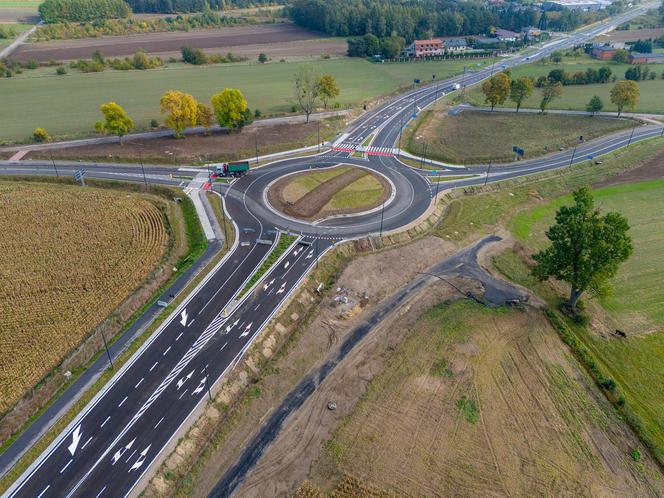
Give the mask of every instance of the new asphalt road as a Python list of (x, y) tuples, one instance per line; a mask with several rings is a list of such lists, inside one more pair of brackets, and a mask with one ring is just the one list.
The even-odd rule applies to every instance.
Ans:
[[(127, 496), (194, 411), (206, 401), (209, 391), (235, 363), (315, 264), (317, 258), (339, 240), (397, 229), (413, 222), (428, 211), (435, 189), (422, 173), (398, 161), (390, 152), (407, 121), (416, 113), (459, 85), (474, 84), (500, 69), (540, 58), (555, 50), (578, 44), (638, 13), (633, 11), (558, 41), (551, 42), (529, 57), (518, 56), (490, 67), (408, 92), (362, 117), (338, 142), (358, 147), (369, 134), (374, 134), (372, 146), (389, 150), (386, 155), (371, 155), (366, 159), (356, 158), (340, 150), (311, 157), (285, 160), (251, 172), (231, 186), (215, 186), (224, 196), (226, 208), (236, 225), (237, 244), (150, 339), (10, 489), (7, 496), (54, 497)], [(331, 166), (341, 162), (361, 165), (382, 174), (396, 187), (394, 199), (372, 213), (309, 224), (288, 218), (271, 209), (265, 200), (265, 190), (278, 176), (305, 169)], [(659, 135), (663, 127), (647, 126), (613, 136), (584, 144), (574, 151), (566, 151), (540, 159), (495, 167), (491, 181), (561, 167), (623, 146), (628, 142)], [(281, 235), (279, 230), (289, 230), (301, 236), (257, 286), (238, 301), (237, 296)], [(143, 181), (143, 173), (134, 166), (84, 165), (90, 177)], [(19, 165), (4, 164), (0, 172), (11, 174), (54, 174), (54, 169), (48, 163), (30, 162)], [(181, 181), (170, 178), (171, 168), (148, 166), (145, 178), (151, 182), (177, 184)], [(446, 187), (484, 183), (485, 164), (467, 168), (479, 177), (445, 183)], [(59, 174), (69, 175), (82, 165), (59, 164)]]

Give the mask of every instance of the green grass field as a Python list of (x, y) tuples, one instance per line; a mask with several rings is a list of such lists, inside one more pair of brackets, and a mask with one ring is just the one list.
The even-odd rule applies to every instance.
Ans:
[(375, 205), (380, 200), (384, 193), (384, 189), (380, 182), (371, 174), (361, 177), (361, 178), (337, 192), (322, 210), (333, 209), (358, 209)]
[(588, 140), (632, 126), (633, 121), (604, 117), (575, 116), (493, 112), (465, 112), (451, 117), (446, 111), (432, 110), (423, 112), (415, 126), (406, 133), (407, 150), (411, 153), (457, 164), (486, 162), (490, 160), (505, 162), (513, 160), (514, 156), (512, 146), (518, 146), (524, 149), (526, 158), (531, 158), (557, 150), (561, 147), (574, 146), (580, 136)]
[[(138, 128), (146, 127), (151, 118), (160, 118), (159, 99), (164, 92), (173, 89), (189, 92), (202, 101), (209, 102), (211, 95), (227, 87), (238, 88), (243, 91), (252, 109), (258, 108), (265, 114), (290, 112), (292, 105), (292, 77), (300, 63), (276, 63), (265, 65), (251, 64), (178, 67), (144, 71), (89, 73), (73, 73), (62, 76), (51, 74), (34, 77), (0, 79), (0, 107), (3, 111), (3, 120), (12, 125), (1, 128), (0, 141), (26, 141), (36, 127), (43, 127), (56, 136), (70, 136), (93, 131), (95, 122), (100, 119), (99, 106), (107, 101), (117, 101), (134, 119)], [(415, 77), (427, 82), (434, 73), (440, 79), (463, 71), (464, 61), (450, 61), (392, 64), (375, 64), (359, 59), (338, 59), (316, 62), (321, 71), (335, 76), (341, 89), (338, 101), (342, 107), (357, 104), (394, 91), (410, 84)]]
[[(553, 69), (559, 68), (569, 72), (585, 71), (588, 67), (596, 68), (607, 65), (619, 79), (624, 79), (624, 74), (629, 65), (597, 60), (584, 56), (577, 59), (566, 57), (561, 64), (544, 64), (536, 63), (523, 66), (513, 70), (512, 77), (528, 75), (536, 78), (541, 75), (546, 75)], [(554, 100), (550, 107), (552, 109), (579, 110), (585, 110), (585, 106), (593, 95), (597, 95), (601, 97), (604, 103), (604, 111), (617, 111), (616, 107), (611, 103), (609, 94), (613, 84), (608, 83), (604, 84), (580, 85), (565, 86), (560, 99)], [(664, 113), (664, 81), (661, 77), (664, 70), (664, 64), (651, 64), (649, 68), (657, 74), (658, 79), (638, 82), (641, 92), (635, 111), (639, 112)], [(467, 94), (468, 101), (478, 105), (486, 105), (481, 90), (478, 85)], [(541, 94), (539, 89), (535, 89), (530, 98), (525, 101), (522, 107), (531, 108), (539, 108)], [(514, 107), (514, 102), (506, 101), (503, 107)]]
[[(634, 254), (621, 268), (613, 282), (615, 290), (615, 294), (602, 300), (602, 305), (625, 330), (647, 331), (664, 328), (664, 288), (661, 284), (664, 278), (664, 217), (656, 215), (664, 210), (664, 179), (609, 187), (595, 190), (596, 203), (604, 210), (614, 210), (626, 215), (631, 225), (630, 233), (634, 242)], [(544, 230), (553, 223), (555, 211), (563, 204), (569, 204), (572, 199), (568, 196), (555, 199), (549, 203), (516, 215), (511, 221), (510, 226), (517, 237), (528, 246), (539, 249), (546, 245)]]

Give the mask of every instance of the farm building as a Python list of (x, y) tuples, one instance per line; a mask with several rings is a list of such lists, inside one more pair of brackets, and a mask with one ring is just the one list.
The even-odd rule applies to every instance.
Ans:
[(640, 53), (634, 52), (629, 54), (628, 59), (629, 64), (636, 64), (659, 63), (664, 63), (664, 53)]
[(496, 38), (501, 41), (509, 42), (513, 42), (520, 38), (519, 33), (508, 30), (498, 28), (495, 32)]
[(609, 45), (604, 46), (594, 47), (592, 50), (592, 57), (601, 60), (611, 60), (613, 56), (614, 56), (618, 49)]
[(570, 10), (593, 11), (602, 10), (609, 6), (612, 2), (608, 0), (548, 0), (543, 3), (544, 10)]
[(414, 40), (404, 51), (405, 55), (409, 57), (415, 57), (415, 58), (432, 56), (443, 55), (444, 51), (444, 46), (441, 39), (431, 39), (427, 40)]

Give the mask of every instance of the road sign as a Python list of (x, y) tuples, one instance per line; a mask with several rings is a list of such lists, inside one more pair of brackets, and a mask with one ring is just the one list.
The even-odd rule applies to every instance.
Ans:
[(593, 160), (593, 156), (592, 155), (588, 155), (587, 158), (589, 160)]
[(438, 171), (436, 170), (431, 170), (431, 173), (434, 174), (438, 174)]
[(418, 113), (414, 112), (412, 114), (412, 119), (416, 119), (417, 118), (417, 114)]
[(82, 186), (85, 186), (84, 175), (85, 177), (86, 171), (83, 169), (78, 169), (80, 170), (75, 170), (73, 175), (75, 180), (80, 182)]
[(513, 146), (513, 152), (520, 156), (523, 156), (525, 153), (524, 149), (521, 148), (516, 146)]

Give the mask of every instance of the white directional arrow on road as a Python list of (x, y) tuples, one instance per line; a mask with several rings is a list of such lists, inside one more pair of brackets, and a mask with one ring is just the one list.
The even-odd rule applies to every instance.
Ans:
[(246, 326), (245, 331), (239, 336), (242, 337), (243, 337), (249, 334), (251, 326), (253, 325), (253, 322), (252, 322)]
[(206, 381), (205, 377), (203, 378), (202, 378), (199, 384), (196, 388), (192, 393), (192, 396), (197, 394), (204, 390), (205, 385), (205, 381)]
[(287, 267), (290, 266), (290, 262), (288, 260), (283, 267), (285, 269), (289, 268)]
[(180, 321), (183, 326), (186, 326), (188, 315), (186, 309), (182, 311), (181, 316), (181, 321)]
[(190, 379), (193, 375), (194, 374), (194, 370), (192, 370), (187, 376), (182, 378), (179, 380), (178, 381), (176, 386), (176, 390), (179, 390), (186, 381)]
[(274, 283), (275, 279), (272, 279), (270, 282), (265, 284), (264, 286), (264, 290), (266, 290)]
[(116, 465), (115, 464), (122, 456), (122, 455), (132, 447), (134, 442), (136, 439), (135, 437), (133, 440), (128, 443), (125, 447), (118, 450), (114, 455), (112, 459), (112, 465)]
[(310, 250), (308, 255), (307, 255), (305, 259), (309, 259), (313, 257), (314, 253), (314, 249)]
[(82, 436), (81, 430), (81, 426), (79, 425), (75, 430), (72, 436), (72, 443), (68, 446), (68, 450), (69, 450), (72, 456), (73, 456), (77, 448), (79, 443)]
[(283, 293), (285, 290), (286, 282), (284, 282), (281, 286), (277, 292), (277, 294)]
[(146, 455), (151, 445), (150, 445), (144, 449), (140, 454), (140, 456), (137, 460), (131, 467), (128, 472), (130, 472), (134, 470), (136, 470), (141, 467), (145, 460)]

